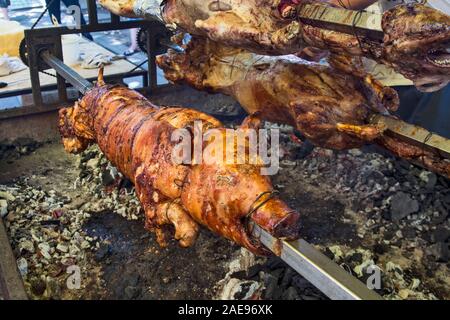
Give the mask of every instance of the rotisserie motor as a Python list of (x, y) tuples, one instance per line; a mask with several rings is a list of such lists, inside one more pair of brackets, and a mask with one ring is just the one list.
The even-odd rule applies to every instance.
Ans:
[[(299, 214), (287, 207), (273, 192), (273, 188), (268, 177), (260, 174), (260, 166), (248, 163), (240, 164), (229, 164), (224, 161), (187, 165), (183, 163), (178, 164), (172, 160), (172, 153), (178, 141), (172, 141), (172, 135), (176, 129), (184, 128), (192, 129), (195, 121), (201, 121), (203, 130), (215, 128), (224, 136), (226, 131), (217, 119), (195, 110), (176, 107), (159, 108), (138, 93), (125, 87), (105, 85), (101, 75), (95, 87), (91, 90), (72, 107), (60, 110), (60, 129), (65, 149), (73, 153), (82, 152), (90, 143), (97, 143), (108, 159), (127, 177), (135, 184), (136, 192), (145, 212), (146, 227), (156, 233), (158, 244), (165, 246), (171, 234), (170, 226), (174, 226), (174, 236), (184, 248), (191, 245), (197, 237), (198, 223), (256, 253), (263, 254), (267, 252), (249, 233), (248, 219), (252, 220), (276, 237), (290, 239), (297, 239)], [(226, 150), (235, 153), (239, 146), (236, 142), (223, 139), (227, 143)], [(203, 150), (221, 142), (215, 139), (202, 144)], [(246, 123), (241, 127), (245, 129)]]

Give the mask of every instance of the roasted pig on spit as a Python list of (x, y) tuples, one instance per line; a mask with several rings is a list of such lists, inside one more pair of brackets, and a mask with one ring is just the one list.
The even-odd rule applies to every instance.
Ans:
[(103, 6), (118, 15), (125, 16), (157, 17), (169, 26), (176, 27), (191, 34), (206, 37), (225, 45), (246, 49), (257, 54), (281, 55), (299, 53), (307, 47), (319, 48), (338, 54), (364, 56), (391, 67), (411, 80), (421, 91), (435, 91), (446, 85), (450, 80), (450, 16), (432, 8), (417, 3), (400, 5), (384, 13), (382, 21), (382, 27), (385, 34), (383, 41), (378, 41), (303, 24), (296, 19), (296, 6), (309, 1), (303, 0), (136, 0), (99, 0)]
[(226, 47), (212, 41), (201, 38), (193, 38), (185, 47), (184, 53), (170, 52), (157, 57), (157, 63), (163, 70), (167, 79), (172, 82), (189, 84), (197, 89), (212, 92), (219, 92), (232, 96), (255, 118), (292, 125), (314, 144), (322, 147), (339, 150), (359, 147), (367, 143), (378, 143), (400, 157), (419, 161), (428, 168), (444, 175), (450, 177), (450, 163), (432, 152), (399, 140), (387, 134), (384, 127), (371, 124), (370, 120), (373, 115), (379, 113), (387, 115), (398, 107), (398, 96), (392, 88), (385, 87), (353, 65), (353, 61), (341, 56), (332, 58), (329, 63), (341, 65), (339, 70), (327, 65), (305, 61), (293, 55), (275, 57), (256, 55), (241, 49)]
[[(77, 153), (83, 151), (89, 144), (96, 143), (110, 161), (127, 177), (134, 183), (137, 195), (144, 210), (146, 228), (156, 233), (158, 244), (166, 246), (173, 226), (175, 239), (184, 247), (192, 245), (196, 238), (199, 224), (233, 241), (257, 254), (269, 253), (259, 242), (251, 237), (248, 223), (249, 218), (277, 238), (294, 239), (298, 238), (299, 224), (299, 214), (291, 209), (275, 195), (273, 188), (268, 177), (260, 174), (260, 165), (246, 164), (230, 164), (220, 161), (187, 165), (183, 163), (174, 162), (171, 156), (178, 141), (172, 141), (175, 130), (183, 128), (192, 130), (195, 121), (201, 121), (202, 130), (215, 129), (222, 135), (227, 131), (218, 120), (206, 114), (190, 109), (175, 107), (159, 108), (137, 92), (122, 86), (105, 85), (101, 74), (96, 86), (86, 94), (73, 107), (61, 109), (59, 126), (66, 152)], [(234, 153), (239, 146), (234, 140), (222, 139), (227, 143), (226, 150)], [(211, 148), (211, 145), (221, 143), (219, 139), (203, 143), (202, 148)], [(240, 127), (245, 130), (247, 122)]]

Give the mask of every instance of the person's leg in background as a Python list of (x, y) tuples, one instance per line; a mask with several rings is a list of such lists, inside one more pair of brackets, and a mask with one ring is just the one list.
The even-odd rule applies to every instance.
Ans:
[(133, 29), (129, 29), (130, 37), (130, 47), (123, 53), (125, 56), (129, 56), (137, 52), (138, 50), (138, 45), (137, 38), (138, 28), (131, 28)]
[[(81, 10), (81, 6), (79, 0), (61, 0), (68, 9), (70, 6), (78, 6), (80, 9), (81, 14), (80, 19), (81, 25), (86, 25), (86, 21), (83, 14)], [(88, 39), (88, 40), (93, 41), (93, 38), (91, 34), (89, 33), (83, 33), (83, 36)]]
[(8, 7), (10, 4), (10, 0), (0, 0), (0, 12), (2, 16), (5, 20), (10, 20), (9, 17), (8, 11)]
[[(61, 23), (61, 0), (46, 0), (46, 5), (47, 3), (48, 10), (50, 17), (54, 16), (60, 25)], [(62, 1), (66, 7), (69, 7), (73, 5), (77, 6), (81, 8), (80, 4), (78, 0), (62, 0)], [(92, 35), (89, 33), (83, 33), (83, 36), (92, 41), (93, 41)], [(83, 15), (84, 14), (81, 14), (80, 19), (81, 24), (84, 25), (86, 24), (86, 21)]]

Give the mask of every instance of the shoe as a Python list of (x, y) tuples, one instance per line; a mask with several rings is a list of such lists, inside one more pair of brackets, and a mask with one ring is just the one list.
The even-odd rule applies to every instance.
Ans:
[(140, 50), (136, 49), (132, 50), (133, 49), (128, 49), (122, 53), (124, 54), (122, 55), (126, 56), (130, 56), (138, 52)]

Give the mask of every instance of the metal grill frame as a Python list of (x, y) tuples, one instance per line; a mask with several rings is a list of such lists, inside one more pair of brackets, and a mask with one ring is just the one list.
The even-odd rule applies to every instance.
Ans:
[[(43, 51), (49, 51), (56, 57), (62, 60), (62, 50), (61, 35), (84, 33), (140, 28), (146, 30), (148, 35), (147, 39), (148, 65), (148, 71), (144, 70), (138, 70), (133, 72), (132, 76), (143, 76), (143, 88), (138, 90), (151, 94), (158, 87), (157, 78), (156, 58), (155, 54), (158, 43), (156, 35), (166, 29), (162, 22), (137, 19), (139, 20), (121, 21), (119, 16), (111, 13), (111, 22), (99, 23), (98, 18), (97, 4), (95, 0), (87, 0), (88, 18), (88, 23), (77, 28), (69, 28), (65, 26), (59, 26), (31, 29), (24, 31), (28, 57), (31, 85), (31, 89), (18, 90), (4, 94), (0, 94), (0, 98), (4, 98), (12, 96), (17, 96), (31, 93), (33, 97), (33, 105), (4, 110), (0, 111), (0, 119), (4, 119), (52, 111), (56, 110), (68, 104), (73, 101), (68, 98), (67, 89), (72, 86), (66, 82), (63, 77), (57, 74), (57, 85), (40, 86), (39, 72), (51, 68), (39, 57)], [(57, 89), (58, 95), (58, 100), (57, 104), (49, 104), (44, 102), (43, 95), (43, 91), (49, 91)], [(126, 72), (104, 77), (108, 81), (123, 81), (123, 79), (131, 75)], [(86, 79), (91, 81), (96, 79)]]

